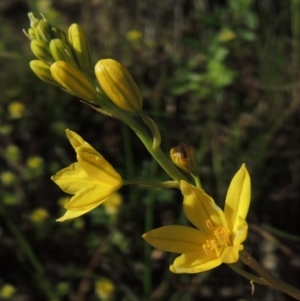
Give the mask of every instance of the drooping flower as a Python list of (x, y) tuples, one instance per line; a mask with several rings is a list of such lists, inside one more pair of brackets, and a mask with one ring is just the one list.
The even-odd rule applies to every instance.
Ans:
[(86, 142), (77, 134), (67, 129), (66, 132), (69, 140), (76, 152), (78, 162), (72, 164), (68, 167), (61, 170), (56, 175), (52, 176), (52, 179), (64, 192), (75, 195), (63, 206), (68, 210), (63, 216), (56, 221), (62, 221), (80, 216), (90, 211), (101, 204), (122, 186), (122, 178), (104, 158), (101, 154), (96, 151), (91, 145)]
[(181, 181), (180, 186), (184, 199), (183, 205), (185, 214), (190, 221), (196, 228), (176, 225), (165, 226), (148, 232), (143, 235), (144, 239), (155, 248), (170, 252), (183, 254), (176, 258), (170, 269), (173, 273), (196, 273), (205, 271), (216, 267), (223, 263), (231, 264), (238, 261), (239, 255), (239, 251), (243, 250), (243, 243), (247, 236), (248, 225), (245, 219), (247, 215), (250, 203), (251, 190), (250, 178), (244, 163), (232, 180), (229, 187), (226, 198), (224, 212), (215, 204), (214, 200), (201, 189), (191, 185), (184, 181)]

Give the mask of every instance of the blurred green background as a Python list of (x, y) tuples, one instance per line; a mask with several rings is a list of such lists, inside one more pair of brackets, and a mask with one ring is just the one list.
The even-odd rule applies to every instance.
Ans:
[(125, 301), (148, 300), (158, 301), (235, 300), (292, 300), (286, 296), (269, 288), (256, 285), (252, 296), (250, 284), (224, 265), (207, 273), (191, 275), (172, 275), (168, 267), (174, 256), (156, 250), (145, 244), (141, 237), (146, 230), (166, 224), (176, 224), (182, 209), (182, 198), (177, 190), (152, 190), (136, 187), (123, 187), (112, 202), (70, 222), (58, 223), (54, 221), (64, 213), (62, 206), (67, 196), (50, 180), (50, 176), (75, 161), (75, 154), (63, 131), (68, 128), (77, 132), (106, 158), (124, 178), (138, 177), (152, 179), (167, 180), (166, 175), (147, 153), (138, 139), (119, 121), (98, 114), (72, 96), (39, 80), (29, 68), (29, 63), (34, 57), (30, 50), (29, 41), (21, 31), (29, 28), (28, 12), (43, 13), (50, 23), (65, 30), (73, 23), (79, 23), (84, 29), (91, 44), (94, 64), (101, 58), (113, 58), (121, 62), (129, 69), (139, 86), (144, 98), (144, 109), (158, 124), (163, 136), (162, 148), (166, 152), (181, 142), (192, 144), (197, 150), (197, 167), (205, 189), (222, 207), (229, 182), (242, 163), (246, 163), (252, 179), (252, 201), (248, 220), (250, 228), (245, 248), (272, 272), (291, 284), (299, 287), (300, 265), (300, 171), (300, 0), (215, 0), (134, 0), (130, 1), (112, 0), (1, 0), (0, 5), (0, 273), (0, 300), (43, 300), (50, 301), (120, 300)]

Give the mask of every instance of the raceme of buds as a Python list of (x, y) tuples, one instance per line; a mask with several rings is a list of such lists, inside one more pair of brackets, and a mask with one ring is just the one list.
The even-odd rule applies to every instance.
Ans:
[(76, 24), (72, 24), (69, 28), (68, 33), (69, 44), (78, 65), (81, 70), (86, 71), (90, 68), (91, 62), (91, 57), (89, 44), (87, 40), (86, 36), (80, 25)]
[(68, 63), (63, 61), (58, 61), (51, 65), (50, 70), (53, 77), (57, 83), (58, 83), (70, 93), (78, 96), (78, 97), (88, 101), (93, 102), (96, 100), (97, 96), (96, 88), (93, 84), (79, 69)]
[(116, 61), (112, 59), (101, 59), (95, 66), (95, 73), (101, 87), (109, 98), (120, 108), (127, 112), (133, 113), (141, 110), (143, 103), (141, 94), (139, 89), (137, 85), (129, 72), (123, 65)]
[(67, 43), (60, 39), (52, 39), (49, 45), (50, 50), (53, 57), (55, 61), (64, 61), (69, 63), (75, 66), (77, 66), (72, 54), (72, 53)]
[(30, 67), (33, 71), (41, 80), (45, 82), (59, 87), (60, 86), (54, 79), (50, 71), (50, 66), (46, 63), (40, 60), (32, 60), (30, 63)]
[(31, 41), (30, 46), (32, 51), (35, 56), (46, 63), (50, 64), (55, 61), (54, 60), (50, 51), (49, 46), (46, 42), (39, 40), (35, 39)]
[(195, 151), (193, 147), (184, 143), (180, 143), (179, 145), (175, 147), (170, 150), (170, 156), (172, 160), (175, 165), (188, 173), (193, 173), (195, 170)]

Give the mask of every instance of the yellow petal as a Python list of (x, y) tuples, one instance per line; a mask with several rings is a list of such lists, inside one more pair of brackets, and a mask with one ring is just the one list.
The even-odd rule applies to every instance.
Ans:
[(228, 264), (237, 262), (239, 257), (239, 251), (243, 249), (243, 245), (237, 245), (239, 246), (234, 246), (228, 247), (225, 249), (221, 255), (221, 259), (223, 263), (227, 263)]
[(74, 163), (68, 167), (61, 170), (55, 175), (50, 178), (65, 192), (70, 194), (74, 194), (81, 189), (88, 186), (91, 186), (92, 179), (88, 178), (87, 174), (85, 172), (78, 163)]
[(65, 206), (66, 209), (74, 211), (91, 210), (101, 204), (110, 196), (117, 190), (115, 187), (95, 185), (94, 186), (86, 187), (77, 192), (75, 196), (71, 198), (71, 199)]
[(194, 252), (199, 252), (199, 250), (202, 250), (202, 247), (205, 242), (207, 238), (201, 232), (196, 229), (184, 226), (170, 225), (172, 226), (166, 226), (156, 229), (150, 231), (146, 233), (142, 236), (149, 244), (158, 249), (163, 250), (169, 252), (177, 253)]
[(239, 170), (235, 175), (232, 180), (228, 189), (225, 203), (225, 207), (224, 211), (229, 228), (234, 234), (239, 226), (240, 216), (242, 220), (246, 218), (248, 211), (250, 203), (251, 193), (251, 188), (250, 177), (244, 163)]
[(75, 149), (81, 146), (89, 146), (91, 147), (87, 142), (83, 140), (83, 138), (76, 133), (68, 129), (66, 129), (66, 133), (69, 140), (75, 151), (77, 150)]
[(236, 231), (236, 232), (232, 233), (234, 234), (233, 241), (233, 245), (236, 246), (237, 246), (244, 242), (247, 237), (248, 231), (248, 226), (247, 221), (239, 217), (238, 225), (239, 223), (239, 225)]
[(215, 254), (211, 254), (207, 255), (202, 249), (199, 253), (187, 253), (183, 254), (175, 259), (174, 263), (170, 266), (170, 270), (174, 273), (178, 274), (183, 273), (197, 273), (206, 271), (214, 268), (220, 265), (222, 262), (221, 258), (216, 256)]
[(103, 157), (103, 156), (93, 149), (88, 147), (83, 146), (76, 149), (78, 161), (89, 177), (104, 185), (114, 186), (118, 186), (118, 189), (122, 185), (122, 181), (121, 177), (107, 161)]
[(62, 222), (66, 220), (75, 218), (80, 216), (86, 213), (92, 209), (88, 209), (88, 210), (75, 211), (67, 210), (65, 214), (60, 218), (55, 221)]
[(189, 184), (185, 181), (181, 181), (180, 186), (182, 193), (184, 197), (184, 210), (187, 217), (200, 231), (207, 234), (211, 233), (206, 224), (206, 220), (212, 220), (214, 227), (221, 226), (227, 228), (226, 220), (223, 212), (215, 203), (213, 199), (209, 196), (201, 189)]

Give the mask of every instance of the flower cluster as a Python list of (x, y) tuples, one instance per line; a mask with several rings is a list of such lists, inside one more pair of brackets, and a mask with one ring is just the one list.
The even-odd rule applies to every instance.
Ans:
[[(213, 199), (206, 194), (202, 188), (197, 172), (195, 160), (195, 151), (193, 147), (182, 143), (170, 150), (170, 158), (166, 157), (160, 148), (161, 138), (158, 128), (154, 121), (142, 111), (143, 103), (141, 92), (128, 70), (120, 63), (112, 59), (101, 59), (95, 64), (94, 75), (90, 72), (91, 62), (90, 48), (85, 33), (78, 24), (71, 25), (68, 30), (68, 34), (57, 28), (50, 25), (44, 17), (41, 21), (30, 12), (31, 28), (25, 33), (31, 41), (31, 49), (37, 60), (30, 61), (30, 67), (39, 78), (85, 100), (94, 109), (100, 113), (115, 117), (124, 122), (135, 132), (150, 153), (173, 180), (163, 183), (147, 182), (151, 186), (171, 188), (175, 187), (180, 189), (184, 197), (183, 206), (185, 214), (195, 228), (177, 225), (167, 226), (152, 230), (144, 234), (143, 238), (151, 245), (162, 250), (181, 254), (170, 267), (171, 271), (175, 273), (197, 273), (213, 268), (223, 263), (235, 263), (239, 258), (239, 252), (244, 249), (242, 244), (247, 236), (247, 224), (245, 220), (250, 202), (250, 178), (244, 164), (234, 177), (229, 187), (223, 212), (216, 204)], [(112, 197), (121, 186), (127, 184), (139, 184), (141, 180), (124, 180), (118, 172), (105, 160), (103, 156), (81, 137), (73, 131), (66, 130), (67, 136), (76, 153), (77, 161), (59, 172), (51, 178), (64, 192), (73, 195), (64, 205), (67, 210), (63, 216), (56, 221), (63, 221), (78, 217), (90, 211)], [(195, 181), (195, 186), (190, 183), (185, 173), (192, 175)], [(139, 117), (141, 122), (136, 122)], [(177, 167), (183, 170), (183, 174)]]

